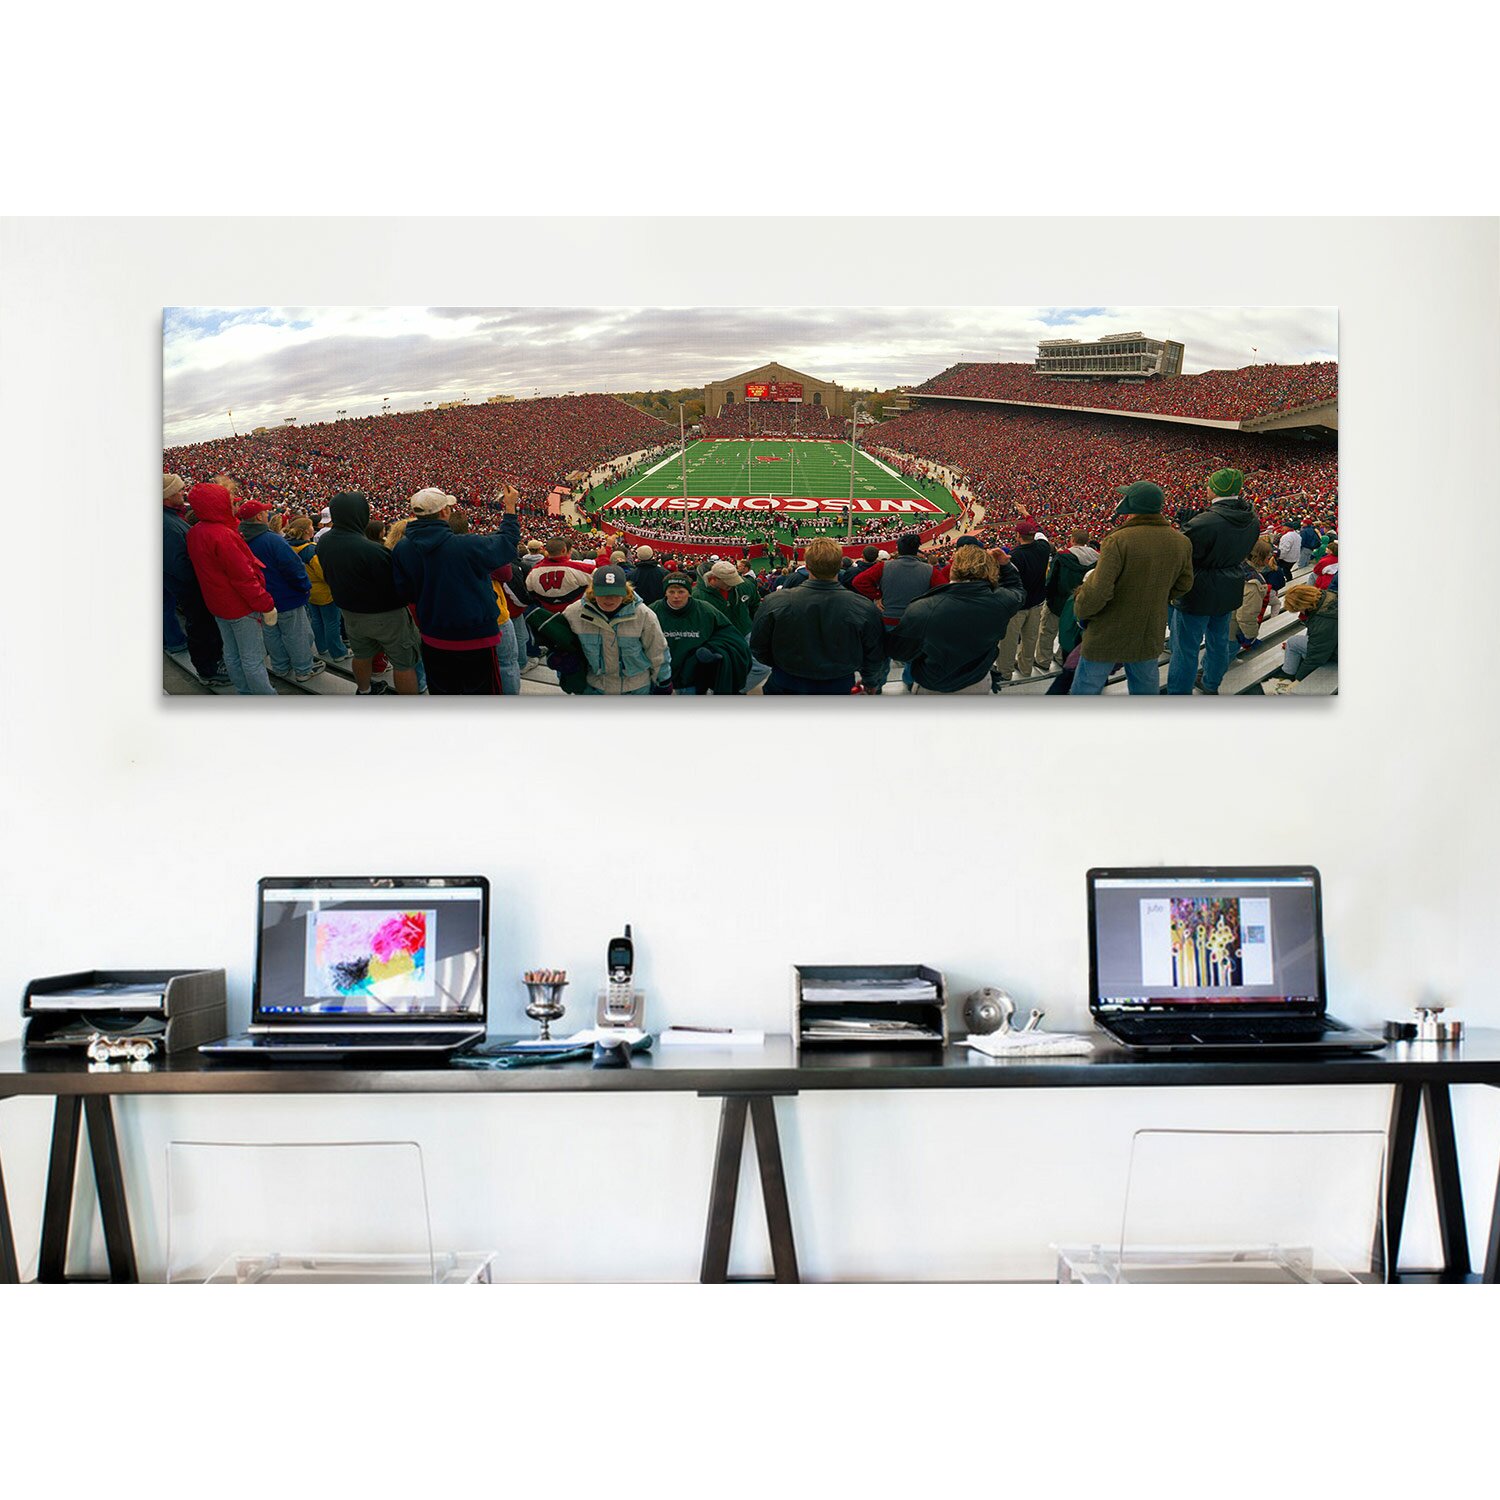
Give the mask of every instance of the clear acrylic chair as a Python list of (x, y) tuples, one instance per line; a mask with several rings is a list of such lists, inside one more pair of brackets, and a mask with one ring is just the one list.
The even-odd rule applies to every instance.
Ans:
[(1059, 1280), (1096, 1283), (1366, 1283), (1386, 1280), (1386, 1229), (1384, 1217), (1385, 1132), (1374, 1130), (1197, 1130), (1143, 1129), (1134, 1134), (1118, 1243), (1059, 1251)]
[(434, 1252), (421, 1146), (410, 1141), (256, 1143), (175, 1141), (168, 1145), (168, 1207), (167, 1280), (249, 1284), (489, 1281), (492, 1256), (484, 1253)]

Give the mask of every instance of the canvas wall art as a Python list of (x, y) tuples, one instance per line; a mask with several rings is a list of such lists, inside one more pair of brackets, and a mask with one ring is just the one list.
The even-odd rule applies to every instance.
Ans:
[(978, 697), (1003, 712), (1056, 697), (1333, 697), (1338, 691), (1338, 381), (1336, 309), (1317, 307), (1079, 307), (771, 308), (169, 308), (164, 315), (163, 690), (174, 696), (308, 697)]

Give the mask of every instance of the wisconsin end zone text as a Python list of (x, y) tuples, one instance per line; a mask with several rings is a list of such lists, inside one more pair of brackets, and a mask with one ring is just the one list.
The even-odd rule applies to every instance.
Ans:
[[(601, 511), (666, 511), (671, 512), (750, 511), (806, 514), (841, 513), (851, 507), (849, 501), (809, 497), (753, 496), (707, 497), (681, 496), (634, 497), (619, 496), (600, 507)], [(873, 499), (858, 496), (852, 502), (852, 510), (859, 514), (888, 515), (919, 514), (924, 515), (945, 514), (942, 507), (923, 496), (914, 495), (907, 497)]]

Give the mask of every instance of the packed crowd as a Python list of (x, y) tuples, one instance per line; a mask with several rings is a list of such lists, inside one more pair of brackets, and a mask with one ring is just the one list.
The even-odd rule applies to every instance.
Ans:
[[(853, 557), (832, 537), (815, 537), (801, 559), (773, 557), (758, 578), (747, 559), (684, 553), (659, 559), (649, 542), (628, 548), (606, 538), (591, 558), (573, 533), (523, 543), (514, 486), (496, 497), (503, 520), (494, 536), (472, 531), (456, 496), (425, 486), (393, 524), (374, 521), (368, 496), (340, 491), (318, 516), (275, 511), (226, 474), (188, 487), (181, 475), (164, 474), (164, 621), (169, 650), (175, 630), (204, 682), (246, 693), (272, 694), (271, 673), (304, 684), (332, 663), (350, 662), (358, 694), (390, 691), (375, 675), (389, 666), (397, 694), (514, 694), (536, 661), (569, 693), (880, 693), (894, 660), (908, 691), (945, 694), (1000, 691), (1008, 681), (1062, 668), (1050, 691), (1097, 692), (1121, 662), (1134, 692), (1157, 692), (1159, 657), (1170, 626), (1168, 692), (1216, 694), (1234, 652), (1257, 651), (1260, 622), (1279, 607), (1303, 612), (1309, 628), (1288, 645), (1278, 683), (1287, 687), (1337, 655), (1338, 542), (1305, 521), (1265, 530), (1236, 469), (1221, 469), (1207, 478), (1204, 507), (1169, 523), (1162, 488), (1146, 480), (1124, 487), (1107, 536), (1074, 529), (1066, 547), (1053, 543), (1019, 502), (998, 546), (970, 533), (924, 553), (919, 533), (904, 533), (893, 553), (869, 544)], [(1312, 565), (1312, 582), (1289, 586), (1292, 569)]]
[(737, 402), (725, 407), (717, 416), (706, 419), (703, 425), (704, 436), (734, 438), (795, 436), (825, 438), (843, 436), (847, 425), (833, 422), (826, 407), (803, 402)]
[[(588, 521), (558, 509), (560, 477), (587, 491), (647, 469), (675, 445), (665, 425), (609, 397), (576, 397), (348, 422), (170, 449), (165, 477), (164, 636), (186, 646), (202, 681), (267, 694), (270, 673), (306, 683), (330, 662), (350, 661), (359, 693), (388, 691), (378, 676), (389, 665), (397, 693), (518, 693), (523, 673), (542, 662), (567, 692), (878, 692), (893, 659), (913, 692), (999, 692), (1009, 679), (1064, 668), (1052, 691), (1093, 692), (1123, 662), (1133, 691), (1153, 692), (1170, 619), (1169, 692), (1216, 692), (1235, 650), (1254, 652), (1261, 621), (1280, 608), (1298, 610), (1309, 624), (1279, 678), (1287, 684), (1337, 656), (1337, 452), (1332, 442), (989, 406), (932, 404), (880, 424), (868, 441), (901, 474), (951, 487), (967, 504), (961, 523), (915, 532), (909, 519), (859, 518), (852, 539), (843, 516), (640, 513)], [(1143, 568), (1120, 575), (1124, 558), (1147, 558), (1151, 598), (1124, 605)], [(765, 545), (757, 574), (739, 550)], [(786, 408), (754, 406), (755, 420), (785, 417)], [(1285, 389), (1262, 386), (1258, 400), (1289, 399)], [(1288, 584), (1297, 566), (1314, 568), (1310, 582)]]
[[(909, 517), (856, 519), (852, 527), (844, 515), (774, 515), (770, 513), (722, 513), (695, 514), (685, 522), (680, 513), (619, 511), (608, 513), (608, 524), (633, 538), (661, 545), (715, 543), (731, 551), (760, 545), (800, 547), (817, 535), (841, 540), (892, 544), (913, 525)], [(934, 532), (945, 523), (937, 517), (926, 532)]]
[(1016, 363), (972, 363), (955, 365), (915, 389), (914, 394), (935, 394), (1142, 412), (1216, 420), (1242, 420), (1337, 400), (1337, 362), (1317, 362), (1298, 365), (1267, 364), (1139, 381), (1061, 379), (1037, 373), (1031, 365)]
[[(1018, 505), (1050, 535), (1061, 536), (1080, 528), (1097, 537), (1108, 530), (1118, 487), (1146, 473), (1165, 491), (1169, 513), (1203, 506), (1203, 474), (1222, 467), (1239, 470), (1268, 525), (1296, 514), (1324, 530), (1336, 530), (1338, 485), (1337, 450), (1332, 444), (1271, 435), (1251, 435), (1079, 414), (1019, 411), (986, 407), (931, 405), (880, 424), (871, 438), (883, 453), (905, 455), (893, 465), (904, 470), (926, 463), (944, 465), (959, 473), (970, 496), (1004, 521)], [(979, 533), (988, 546), (1001, 538), (992, 527)]]
[(425, 485), (439, 485), (469, 507), (476, 530), (490, 531), (500, 524), (491, 499), (505, 483), (517, 488), (522, 522), (538, 531), (548, 528), (547, 493), (570, 473), (589, 473), (628, 454), (675, 445), (676, 430), (609, 395), (586, 395), (459, 407), (443, 411), (403, 413), (280, 430), (167, 449), (164, 470), (181, 475), (190, 484), (217, 474), (234, 474), (246, 495), (282, 509), (321, 510), (333, 493), (356, 490), (369, 496), (376, 515), (391, 520), (403, 513), (410, 496)]

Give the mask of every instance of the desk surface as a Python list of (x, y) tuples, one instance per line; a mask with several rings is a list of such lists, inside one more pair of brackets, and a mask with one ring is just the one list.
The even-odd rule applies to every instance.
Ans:
[(212, 1062), (191, 1051), (142, 1070), (93, 1069), (77, 1054), (24, 1053), (18, 1040), (0, 1044), (0, 1096), (183, 1094), (368, 1094), (613, 1092), (792, 1093), (801, 1091), (978, 1088), (1036, 1088), (1477, 1083), (1500, 1086), (1500, 1029), (1474, 1029), (1457, 1045), (1395, 1043), (1376, 1053), (1300, 1057), (1290, 1054), (1147, 1058), (1127, 1052), (1099, 1036), (1091, 1056), (993, 1060), (961, 1046), (940, 1051), (826, 1049), (795, 1051), (788, 1035), (771, 1035), (762, 1048), (658, 1047), (627, 1069), (594, 1069), (587, 1061), (496, 1070), (441, 1065), (408, 1067), (319, 1064)]

